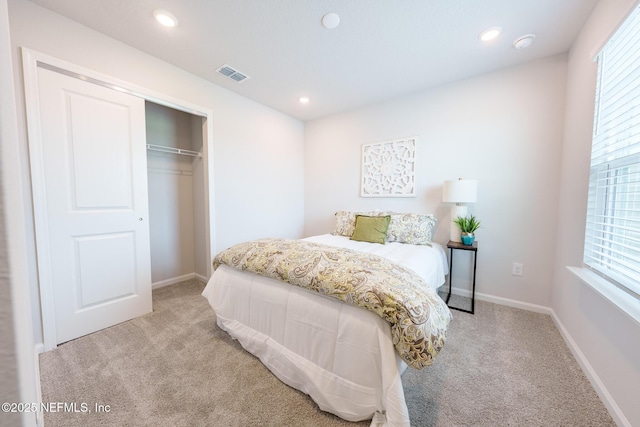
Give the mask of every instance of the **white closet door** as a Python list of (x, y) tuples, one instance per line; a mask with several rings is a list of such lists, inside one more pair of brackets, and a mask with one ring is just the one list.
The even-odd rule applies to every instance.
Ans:
[(45, 184), (49, 254), (54, 304), (56, 343), (61, 343), (145, 314), (152, 311), (146, 165), (144, 101), (137, 97), (38, 67), (38, 81)]

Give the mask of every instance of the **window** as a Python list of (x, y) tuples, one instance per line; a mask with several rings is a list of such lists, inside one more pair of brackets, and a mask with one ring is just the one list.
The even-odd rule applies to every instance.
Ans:
[(596, 90), (596, 100), (585, 238), (584, 259), (585, 265), (637, 298), (640, 297), (640, 6), (636, 8), (598, 54), (598, 80)]

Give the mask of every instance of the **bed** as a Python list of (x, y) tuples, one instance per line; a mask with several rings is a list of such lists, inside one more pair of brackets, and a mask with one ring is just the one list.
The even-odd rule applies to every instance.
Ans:
[[(398, 353), (390, 324), (378, 314), (301, 287), (221, 264), (217, 268), (202, 293), (216, 313), (218, 326), (240, 342), (245, 349), (256, 356), (283, 382), (309, 395), (321, 409), (350, 421), (372, 420), (372, 426), (409, 426), (410, 422), (400, 376), (408, 366)], [(338, 220), (334, 233), (306, 238), (303, 242), (371, 254), (404, 266), (419, 276), (430, 287), (429, 292), (435, 294), (436, 289), (444, 283), (447, 267), (446, 253), (440, 245), (433, 243), (419, 245), (392, 241), (381, 244), (350, 240), (349, 234), (354, 234), (352, 229), (340, 229)], [(437, 309), (446, 327), (451, 315), (443, 302)]]

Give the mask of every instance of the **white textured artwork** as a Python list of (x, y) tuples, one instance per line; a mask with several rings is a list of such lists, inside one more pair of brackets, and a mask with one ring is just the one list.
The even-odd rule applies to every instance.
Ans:
[(416, 137), (371, 144), (363, 144), (362, 149), (361, 180), (361, 197), (416, 197), (415, 172), (415, 159)]

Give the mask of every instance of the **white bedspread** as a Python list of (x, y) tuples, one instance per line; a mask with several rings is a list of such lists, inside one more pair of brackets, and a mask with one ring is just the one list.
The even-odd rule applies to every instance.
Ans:
[[(243, 347), (256, 356), (283, 382), (311, 396), (321, 409), (335, 414), (347, 420), (356, 421), (373, 418), (372, 425), (409, 426), (409, 418), (400, 376), (407, 366), (395, 352), (388, 323), (373, 313), (286, 283), (240, 271), (221, 265), (212, 276), (203, 293), (216, 313), (218, 325), (241, 343)], [(323, 235), (307, 239), (316, 242), (375, 253), (413, 269), (434, 289), (443, 284), (447, 265), (445, 252), (438, 244), (432, 247), (389, 243), (383, 245), (352, 241), (343, 236)]]

